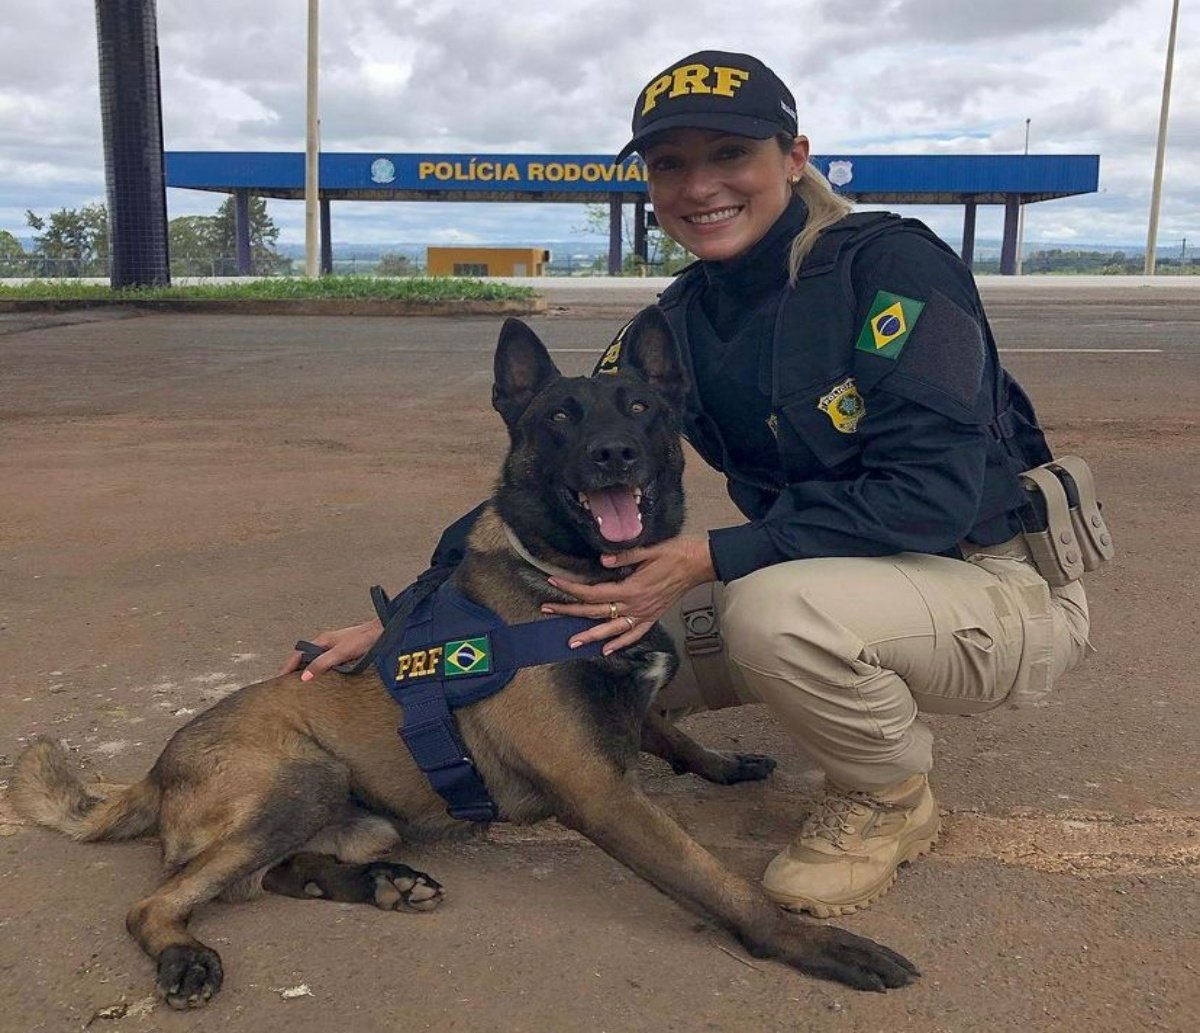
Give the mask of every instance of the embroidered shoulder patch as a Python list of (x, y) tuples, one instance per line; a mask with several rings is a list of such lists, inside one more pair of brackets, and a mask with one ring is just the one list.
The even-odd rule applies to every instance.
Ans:
[(820, 398), (817, 408), (829, 416), (836, 430), (842, 433), (848, 434), (856, 432), (859, 422), (866, 412), (865, 405), (853, 378), (847, 378)]
[(923, 302), (879, 290), (872, 302), (867, 319), (862, 328), (856, 343), (856, 349), (894, 360), (898, 358), (925, 305)]

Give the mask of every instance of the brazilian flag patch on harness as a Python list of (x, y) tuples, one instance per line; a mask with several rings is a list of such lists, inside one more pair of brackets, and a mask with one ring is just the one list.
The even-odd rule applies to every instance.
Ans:
[(456, 676), (485, 674), (491, 672), (490, 642), (485, 636), (471, 639), (447, 642), (444, 648), (444, 676), (448, 678)]
[(898, 358), (925, 305), (923, 302), (879, 290), (873, 300), (867, 317), (856, 343), (856, 349), (894, 360)]

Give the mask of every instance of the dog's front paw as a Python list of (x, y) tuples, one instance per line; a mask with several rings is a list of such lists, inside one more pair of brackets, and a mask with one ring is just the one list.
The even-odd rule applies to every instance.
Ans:
[(400, 862), (373, 862), (367, 866), (366, 876), (373, 882), (373, 899), (376, 907), (386, 910), (410, 909), (420, 911), (428, 911), (438, 907), (444, 898), (442, 885), (428, 875), (401, 863)]
[(223, 980), (223, 967), (216, 952), (202, 945), (170, 946), (161, 952), (157, 959), (156, 992), (172, 1009), (183, 1010), (204, 1006), (221, 987)]
[(811, 975), (844, 983), (856, 989), (880, 992), (905, 986), (920, 977), (920, 971), (907, 958), (879, 943), (835, 927), (817, 928), (805, 925), (809, 945), (798, 954), (786, 958), (793, 964)]

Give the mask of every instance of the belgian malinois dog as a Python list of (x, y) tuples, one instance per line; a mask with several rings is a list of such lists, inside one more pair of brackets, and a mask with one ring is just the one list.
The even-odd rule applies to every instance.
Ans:
[[(18, 810), (33, 820), (84, 841), (159, 837), (167, 876), (127, 917), (127, 929), (157, 965), (157, 993), (176, 1009), (204, 1005), (221, 986), (224, 971), (218, 953), (189, 934), (187, 920), (196, 907), (215, 898), (244, 899), (262, 890), (295, 897), (369, 903), (384, 909), (432, 910), (443, 898), (436, 880), (397, 862), (378, 859), (406, 829), (426, 833), (457, 826), (396, 733), (399, 710), (374, 671), (352, 677), (331, 671), (307, 683), (290, 673), (239, 689), (177, 731), (147, 775), (133, 786), (84, 785), (59, 746), (42, 739), (19, 758), (12, 794)], [(460, 733), (504, 820), (529, 824), (553, 815), (677, 901), (716, 919), (756, 957), (777, 958), (806, 973), (874, 991), (904, 986), (918, 975), (910, 961), (871, 940), (783, 913), (753, 883), (730, 872), (643, 794), (629, 775), (648, 725), (647, 743), (677, 766), (722, 781), (765, 776), (770, 766), (754, 758), (729, 758), (706, 751), (652, 713), (652, 699), (673, 673), (677, 661), (668, 635), (657, 627), (637, 644), (611, 655), (524, 668), (500, 693), (458, 711)], [(599, 563), (604, 551), (666, 540), (682, 528), (682, 454), (673, 408), (682, 400), (684, 380), (673, 338), (658, 308), (643, 311), (624, 332), (621, 374), (563, 378), (535, 333), (517, 319), (505, 322), (496, 352), (493, 403), (508, 427), (511, 443), (497, 490), (470, 533), (465, 557), (453, 575), (459, 592), (512, 623), (538, 620), (543, 602), (564, 600), (538, 566), (553, 566), (592, 582), (621, 575)]]

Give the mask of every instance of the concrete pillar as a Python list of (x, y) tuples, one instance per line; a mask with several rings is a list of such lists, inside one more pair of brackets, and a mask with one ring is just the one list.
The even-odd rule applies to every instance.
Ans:
[(326, 197), (320, 197), (319, 202), (320, 242), (320, 275), (331, 275), (333, 271), (330, 200)]
[(151, 0), (95, 0), (99, 57), (99, 80), (107, 196), (112, 288), (168, 285), (170, 277), (155, 2)]
[(237, 188), (234, 194), (234, 199), (237, 276), (253, 276), (253, 262), (251, 242), (250, 192), (247, 188)]
[(977, 202), (969, 199), (965, 204), (962, 238), (961, 257), (968, 269), (973, 269), (973, 262), (976, 227)]
[(621, 274), (622, 244), (622, 202), (619, 194), (611, 194), (610, 200), (608, 273), (615, 276)]
[(1014, 193), (1006, 195), (1005, 204), (1005, 216), (1001, 255), (1001, 266), (1000, 270), (1002, 275), (1016, 275), (1016, 255), (1018, 222), (1020, 209), (1019, 196)]

